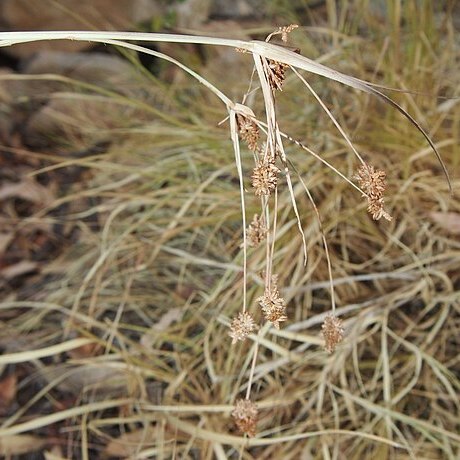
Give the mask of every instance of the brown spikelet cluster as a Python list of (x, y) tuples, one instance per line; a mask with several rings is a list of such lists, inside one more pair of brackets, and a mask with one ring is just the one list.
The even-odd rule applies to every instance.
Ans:
[(279, 329), (280, 327), (279, 323), (287, 320), (286, 312), (286, 308), (284, 303), (284, 299), (280, 297), (280, 294), (277, 285), (277, 276), (272, 276), (271, 282), (269, 287), (266, 287), (264, 295), (256, 299), (261, 307), (264, 315), (265, 319), (273, 324), (275, 328)]
[(336, 347), (343, 339), (343, 332), (344, 334), (343, 324), (342, 320), (341, 320), (332, 314), (328, 314), (322, 326), (322, 334), (324, 338), (325, 342), (325, 348), (330, 354), (334, 351)]
[(264, 219), (255, 214), (251, 223), (248, 228), (247, 232), (248, 242), (248, 246), (253, 247), (257, 247), (267, 236), (268, 231), (265, 225)]
[(249, 149), (253, 151), (258, 151), (258, 141), (260, 136), (260, 132), (259, 128), (255, 122), (249, 118), (244, 116), (238, 113), (236, 117), (237, 122), (238, 130), (241, 137), (246, 143)]
[(268, 82), (270, 86), (273, 91), (277, 90), (282, 91), (282, 87), (285, 80), (285, 72), (289, 65), (276, 61), (272, 60), (268, 60), (268, 73), (267, 71)]
[(252, 181), (252, 186), (254, 187), (256, 196), (269, 196), (275, 189), (277, 185), (278, 179), (278, 175), (280, 171), (278, 167), (274, 164), (274, 160), (262, 160), (256, 161), (256, 165), (254, 169), (251, 177)]
[(295, 29), (299, 27), (297, 24), (291, 24), (288, 26), (279, 27), (278, 31), (282, 34), (281, 35), (282, 41), (286, 43), (288, 39), (288, 34), (292, 32)]
[(256, 427), (257, 423), (258, 411), (256, 406), (253, 402), (248, 399), (239, 399), (236, 403), (234, 410), (232, 412), (232, 416), (234, 420), (236, 425), (241, 432), (248, 435), (250, 437), (254, 437), (256, 433)]
[(273, 36), (277, 35), (281, 35), (281, 39), (285, 44), (288, 40), (288, 34), (292, 32), (295, 29), (299, 27), (297, 24), (291, 24), (287, 26), (282, 26), (277, 29), (267, 36), (266, 41), (269, 42)]
[[(282, 87), (285, 80), (285, 72), (289, 65), (273, 60), (269, 59), (267, 61), (267, 79), (272, 91), (282, 91)], [(285, 44), (288, 40), (288, 34), (299, 26), (296, 24), (289, 24), (291, 25), (279, 27), (266, 38), (266, 42), (270, 41), (273, 36), (277, 35), (281, 35), (281, 39)]]
[(234, 318), (231, 324), (229, 334), (232, 339), (232, 344), (234, 344), (238, 341), (243, 341), (252, 332), (258, 329), (258, 327), (256, 324), (252, 315), (245, 311), (238, 313), (237, 318)]
[(382, 170), (375, 170), (374, 167), (367, 164), (363, 164), (356, 173), (355, 177), (361, 187), (367, 196), (368, 202), (368, 211), (372, 216), (374, 220), (379, 220), (382, 216), (389, 221), (393, 220), (390, 215), (384, 208), (384, 200), (383, 195), (386, 188), (386, 173)]

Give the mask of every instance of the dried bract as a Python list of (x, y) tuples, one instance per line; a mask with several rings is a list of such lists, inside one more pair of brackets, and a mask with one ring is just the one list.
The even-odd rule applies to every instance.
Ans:
[(234, 420), (236, 425), (241, 432), (246, 434), (250, 437), (254, 437), (256, 433), (256, 427), (257, 423), (258, 411), (256, 406), (253, 402), (248, 399), (239, 399), (236, 403), (234, 410), (232, 412), (232, 416)]
[(266, 227), (263, 219), (256, 214), (255, 214), (253, 219), (247, 230), (248, 246), (253, 247), (257, 247), (266, 237), (268, 231)]
[(368, 211), (372, 216), (374, 220), (378, 220), (383, 217), (389, 221), (393, 220), (390, 215), (384, 208), (384, 200), (383, 195), (386, 188), (386, 173), (382, 170), (375, 170), (374, 167), (367, 164), (363, 164), (354, 176), (365, 193), (368, 200)]
[(328, 314), (322, 326), (322, 334), (324, 338), (325, 342), (325, 348), (330, 354), (334, 351), (336, 347), (343, 339), (343, 332), (344, 334), (343, 324), (342, 320), (341, 320), (332, 314)]
[(286, 312), (286, 308), (284, 303), (284, 299), (280, 297), (280, 294), (277, 285), (277, 280), (275, 276), (273, 276), (269, 287), (266, 287), (264, 295), (256, 299), (261, 307), (264, 315), (265, 319), (273, 324), (275, 328), (279, 329), (280, 327), (279, 323), (287, 320)]
[(238, 113), (236, 117), (238, 129), (241, 137), (246, 143), (249, 149), (253, 151), (258, 151), (258, 142), (260, 134), (259, 128), (255, 122), (249, 118), (242, 115)]
[(252, 181), (252, 186), (254, 187), (256, 196), (262, 196), (260, 195), (268, 196), (274, 191), (277, 185), (278, 177), (278, 173), (281, 171), (276, 166), (273, 161), (257, 161), (251, 177)]
[(232, 344), (234, 344), (238, 341), (243, 341), (252, 332), (258, 329), (256, 324), (252, 315), (247, 312), (240, 312), (233, 320), (231, 325), (229, 334), (232, 339)]

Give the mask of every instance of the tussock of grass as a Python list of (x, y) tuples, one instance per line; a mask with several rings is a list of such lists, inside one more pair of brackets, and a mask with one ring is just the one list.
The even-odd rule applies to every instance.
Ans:
[[(12, 292), (0, 305), (3, 329), (1, 365), (26, 361), (27, 374), (17, 394), (33, 385), (40, 390), (27, 410), (3, 417), (0, 438), (30, 432), (45, 436), (45, 427), (58, 422), (61, 443), (68, 443), (71, 456), (93, 457), (116, 450), (115, 439), (123, 440), (120, 456), (135, 458), (192, 458), (198, 450), (203, 458), (273, 458), (456, 458), (460, 453), (459, 418), (460, 365), (458, 355), (460, 321), (459, 236), (442, 225), (443, 212), (460, 215), (459, 201), (449, 197), (449, 187), (421, 135), (394, 110), (365, 95), (335, 87), (335, 83), (309, 77), (310, 83), (366, 160), (387, 172), (388, 189), (385, 203), (394, 220), (376, 223), (368, 215), (360, 193), (295, 144), (284, 143), (286, 155), (291, 163), (292, 192), (282, 183), (277, 197), (277, 235), (273, 256), (281, 294), (286, 302), (288, 319), (279, 330), (263, 325), (259, 334), (250, 334), (246, 342), (232, 346), (227, 327), (241, 309), (244, 287), (239, 180), (226, 128), (216, 126), (223, 111), (211, 97), (194, 112), (188, 96), (195, 88), (189, 79), (161, 91), (149, 80), (156, 103), (152, 108), (141, 96), (125, 98), (116, 88), (100, 90), (69, 85), (62, 98), (106, 98), (134, 111), (123, 124), (110, 127), (110, 112), (102, 130), (96, 121), (74, 115), (61, 119), (88, 142), (108, 141), (108, 151), (79, 159), (40, 155), (42, 174), (77, 166), (88, 172), (84, 188), (76, 186), (20, 225), (47, 224), (74, 226), (79, 236), (60, 257), (46, 265), (27, 290)], [(394, 94), (395, 99), (427, 127), (452, 174), (452, 188), (458, 191), (458, 124), (460, 105), (452, 103), (448, 111), (439, 96), (458, 96), (454, 42), (443, 34), (444, 23), (434, 37), (403, 30), (401, 44), (383, 42), (384, 31), (369, 15), (367, 24), (376, 39), (368, 41), (335, 38), (336, 47), (328, 54), (319, 41), (317, 52), (335, 68), (352, 67), (355, 77), (419, 91), (425, 94)], [(290, 75), (277, 98), (279, 127), (318, 153), (350, 179), (359, 165), (343, 137), (301, 81)], [(337, 316), (342, 318), (346, 337), (331, 356), (322, 349), (321, 325), (331, 308), (328, 265), (316, 214), (296, 172), (308, 188), (320, 214), (332, 271)], [(260, 412), (256, 439), (239, 436), (230, 417), (236, 399), (246, 395), (251, 365), (253, 369), (252, 394)], [(247, 309), (260, 319), (256, 299), (264, 293), (265, 250), (247, 249)], [(309, 255), (306, 266), (290, 194), (295, 197)], [(242, 171), (247, 189), (254, 159), (242, 148)], [(246, 194), (246, 216), (260, 212), (259, 200)], [(246, 68), (235, 70), (238, 76), (250, 75), (252, 62), (249, 55)], [(407, 56), (404, 67), (394, 65), (395, 54)], [(258, 360), (251, 364), (256, 343)], [(382, 78), (372, 74), (377, 66)], [(64, 212), (52, 212), (65, 204)]]

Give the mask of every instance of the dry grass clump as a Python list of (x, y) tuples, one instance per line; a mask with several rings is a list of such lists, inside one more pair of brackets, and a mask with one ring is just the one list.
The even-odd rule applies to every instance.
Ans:
[[(241, 151), (247, 216), (258, 215), (247, 228), (247, 244), (243, 246), (238, 170), (230, 159), (227, 131), (217, 126), (219, 110), (211, 101), (203, 119), (189, 116), (189, 82), (178, 83), (168, 95), (149, 81), (155, 94), (155, 110), (147, 109), (141, 94), (134, 100), (139, 122), (106, 129), (107, 152), (79, 159), (40, 155), (40, 174), (76, 167), (87, 170), (84, 186), (74, 185), (20, 224), (74, 227), (73, 235), (64, 252), (1, 302), (0, 309), (4, 400), (0, 438), (20, 446), (31, 439), (45, 450), (65, 458), (240, 458), (308, 458), (457, 458), (460, 451), (458, 428), (460, 373), (458, 354), (460, 322), (458, 218), (460, 211), (458, 200), (449, 198), (449, 189), (422, 138), (393, 109), (315, 77), (315, 91), (359, 152), (370, 152), (361, 162), (329, 116), (289, 69), (281, 93), (267, 76), (268, 97), (276, 97), (279, 130), (296, 135), (306, 148), (314, 147), (321, 161), (281, 136), (271, 139), (265, 126), (249, 113), (235, 115), (235, 126), (249, 151)], [(373, 81), (375, 68), (385, 81), (430, 94), (396, 94), (397, 100), (435, 131), (435, 140), (451, 172), (458, 170), (458, 133), (459, 105), (436, 96), (458, 96), (458, 50), (447, 33), (449, 16), (439, 28), (439, 37), (423, 34), (432, 28), (426, 14), (417, 24), (418, 35), (411, 35), (414, 12), (408, 8), (403, 17), (409, 30), (401, 29), (407, 48), (383, 41), (386, 32), (368, 11), (351, 11), (350, 32), (359, 17), (377, 39), (365, 43), (339, 34), (297, 35), (303, 52), (320, 56), (337, 69), (349, 64), (356, 76)], [(250, 188), (253, 166), (265, 161), (279, 170), (269, 195)], [(357, 170), (359, 193), (321, 162), (329, 163), (351, 181)], [(91, 140), (92, 121), (72, 123)], [(394, 68), (394, 54), (406, 54), (407, 69)], [(385, 203), (394, 220), (373, 219), (386, 216)], [(255, 103), (254, 113), (264, 113), (260, 101)], [(286, 164), (291, 175), (291, 188), (286, 179)], [(248, 54), (247, 76), (253, 66)], [(454, 173), (453, 189), (460, 186)], [(115, 87), (111, 96), (119, 102)]]

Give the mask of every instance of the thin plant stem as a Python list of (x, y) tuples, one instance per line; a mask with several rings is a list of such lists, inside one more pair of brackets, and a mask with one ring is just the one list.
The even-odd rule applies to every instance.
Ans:
[(343, 137), (354, 153), (364, 166), (365, 162), (362, 157), (358, 152), (351, 141), (335, 118), (318, 95), (311, 86), (298, 71), (294, 67), (290, 67), (295, 74), (309, 90), (321, 106), (331, 120), (337, 128)]
[(332, 312), (335, 313), (336, 306), (334, 285), (332, 273), (332, 266), (327, 242), (322, 224), (322, 221), (318, 209), (311, 193), (300, 174), (298, 176), (304, 188), (316, 214), (317, 219), (322, 238), (324, 248), (327, 262), (328, 270), (329, 284), (331, 296), (331, 302)]
[(277, 226), (278, 202), (278, 187), (276, 187), (274, 191), (274, 201), (273, 214), (274, 214), (273, 218), (273, 222), (272, 239), (271, 243), (270, 260), (270, 275), (272, 272), (274, 253), (276, 236)]
[(254, 351), (248, 382), (246, 393), (246, 399), (250, 400), (250, 396), (252, 385), (252, 383), (254, 376), (257, 359), (259, 344), (259, 340), (260, 329), (259, 331), (253, 347)]
[(244, 194), (244, 181), (243, 177), (241, 155), (238, 136), (238, 131), (236, 119), (236, 113), (232, 110), (230, 110), (230, 131), (234, 149), (236, 166), (238, 174), (240, 189), (240, 194), (242, 215), (243, 237), (243, 312), (245, 312), (247, 308), (247, 240), (246, 217), (246, 212)]

